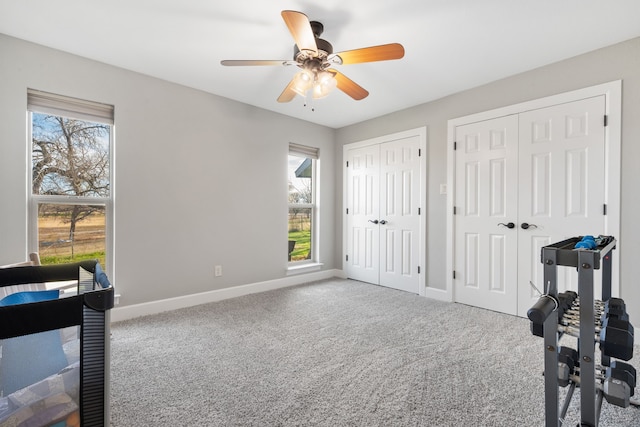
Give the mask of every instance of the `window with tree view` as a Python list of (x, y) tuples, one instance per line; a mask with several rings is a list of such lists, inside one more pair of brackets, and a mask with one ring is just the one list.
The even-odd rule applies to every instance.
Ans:
[(32, 245), (37, 247), (42, 264), (53, 264), (91, 259), (97, 259), (107, 269), (110, 235), (108, 231), (111, 214), (111, 172), (110, 149), (112, 141), (112, 118), (101, 115), (113, 116), (113, 107), (29, 91), (29, 114), (31, 126), (31, 215)]
[(289, 262), (304, 262), (315, 261), (314, 256), (316, 251), (314, 239), (314, 234), (316, 218), (315, 195), (315, 181), (317, 150), (312, 148), (291, 144), (288, 159), (288, 195), (289, 199), (288, 222), (288, 256)]

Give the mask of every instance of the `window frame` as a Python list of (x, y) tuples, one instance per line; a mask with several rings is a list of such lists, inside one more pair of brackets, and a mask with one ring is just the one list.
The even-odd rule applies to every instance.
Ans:
[[(112, 277), (115, 270), (114, 249), (114, 215), (115, 181), (114, 168), (115, 150), (115, 136), (114, 107), (107, 105), (29, 89), (27, 107), (27, 144), (28, 177), (27, 181), (28, 211), (28, 244), (29, 252), (39, 252), (39, 237), (38, 210), (39, 204), (74, 205), (84, 205), (105, 206), (105, 256), (108, 264), (103, 267), (107, 275)], [(33, 168), (32, 164), (33, 148), (33, 113), (50, 115), (103, 124), (109, 126), (109, 193), (108, 197), (57, 195), (42, 195), (33, 193)]]
[[(290, 143), (287, 158), (292, 155), (301, 159), (310, 158), (312, 163), (311, 184), (311, 203), (287, 203), (287, 219), (291, 208), (311, 209), (311, 236), (310, 255), (308, 259), (296, 261), (287, 261), (287, 269), (289, 274), (300, 272), (304, 272), (315, 269), (319, 269), (322, 265), (319, 259), (319, 234), (319, 193), (320, 160), (319, 151), (317, 148)], [(288, 175), (287, 177), (287, 189), (288, 187)], [(288, 223), (287, 225), (287, 234), (288, 232)]]

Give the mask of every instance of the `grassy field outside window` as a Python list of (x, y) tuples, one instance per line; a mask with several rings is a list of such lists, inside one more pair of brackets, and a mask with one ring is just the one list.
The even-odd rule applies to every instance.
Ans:
[(314, 182), (315, 174), (315, 160), (305, 156), (290, 153), (288, 157), (289, 193), (288, 228), (289, 252), (289, 262), (294, 263), (304, 261), (313, 260), (315, 250), (313, 241), (315, 222), (314, 214), (315, 208)]

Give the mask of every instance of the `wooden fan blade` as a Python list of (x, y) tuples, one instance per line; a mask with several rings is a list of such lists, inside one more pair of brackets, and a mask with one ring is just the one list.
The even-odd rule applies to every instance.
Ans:
[(334, 69), (329, 69), (328, 72), (334, 73), (334, 77), (337, 83), (337, 88), (356, 100), (361, 100), (368, 96), (369, 92), (347, 77), (345, 75)]
[(293, 89), (295, 79), (294, 77), (289, 83), (278, 98), (277, 101), (281, 103), (290, 102), (296, 95), (297, 94)]
[(342, 60), (336, 62), (343, 64), (350, 64), (401, 59), (404, 55), (404, 49), (402, 45), (398, 43), (392, 43), (383, 45), (375, 46), (347, 51), (336, 53), (333, 57), (337, 56)]
[(296, 44), (301, 51), (309, 51), (313, 52), (317, 55), (318, 51), (314, 35), (308, 17), (304, 14), (300, 12), (288, 10), (283, 10), (281, 14), (294, 39)]
[(222, 60), (221, 64), (225, 66), (267, 66), (288, 65), (295, 64), (295, 61), (283, 60)]

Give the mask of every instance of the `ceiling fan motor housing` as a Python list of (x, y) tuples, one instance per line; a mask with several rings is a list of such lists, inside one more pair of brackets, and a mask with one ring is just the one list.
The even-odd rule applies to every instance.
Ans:
[[(311, 21), (310, 23), (312, 31), (315, 37), (315, 40), (319, 56), (315, 57), (321, 61), (325, 60), (327, 56), (333, 53), (333, 48), (331, 44), (327, 41), (318, 37), (322, 34), (324, 28), (322, 23), (315, 21)], [(303, 63), (309, 59), (314, 59), (314, 57), (307, 52), (301, 51), (300, 50), (297, 45), (294, 45), (294, 52), (293, 59), (298, 62)]]
[[(316, 38), (316, 43), (319, 55), (319, 57), (325, 57), (333, 53), (333, 48), (331, 44), (327, 41), (323, 39)], [(295, 61), (301, 52), (297, 45), (294, 45), (294, 53), (293, 57)]]
[(309, 23), (311, 27), (313, 33), (316, 38), (319, 38), (322, 33), (324, 29), (324, 28), (323, 24), (317, 21), (310, 21)]

